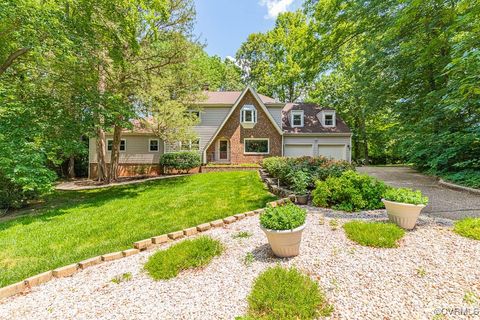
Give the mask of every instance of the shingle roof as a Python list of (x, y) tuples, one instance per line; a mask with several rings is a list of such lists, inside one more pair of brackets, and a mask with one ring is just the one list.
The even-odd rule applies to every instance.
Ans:
[[(202, 104), (207, 105), (224, 104), (233, 105), (236, 101), (242, 92), (243, 91), (205, 91), (204, 93), (207, 98), (199, 103)], [(262, 101), (262, 102), (267, 104), (270, 103), (278, 103), (273, 98), (257, 93)]]
[[(284, 107), (282, 111), (282, 129), (287, 133), (350, 133), (350, 130), (343, 120), (336, 114), (336, 127), (324, 127), (321, 123), (317, 116), (318, 113), (323, 110), (334, 110), (330, 108), (323, 108), (316, 104), (298, 103), (287, 103)], [(304, 127), (292, 127), (290, 121), (290, 110), (304, 110)]]

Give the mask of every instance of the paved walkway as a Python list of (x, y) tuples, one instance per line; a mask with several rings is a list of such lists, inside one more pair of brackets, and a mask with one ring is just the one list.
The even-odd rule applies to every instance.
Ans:
[(408, 167), (357, 167), (358, 172), (366, 173), (382, 180), (391, 186), (400, 187), (406, 187), (420, 190), (429, 197), (429, 204), (422, 212), (423, 215), (453, 219), (460, 219), (466, 217), (480, 217), (480, 196), (463, 191), (454, 190), (438, 185), (436, 178), (422, 174)]

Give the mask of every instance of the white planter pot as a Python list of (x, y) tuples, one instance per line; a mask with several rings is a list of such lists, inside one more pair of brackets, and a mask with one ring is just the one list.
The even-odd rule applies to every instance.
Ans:
[(389, 219), (400, 227), (405, 229), (410, 230), (414, 228), (421, 211), (426, 205), (417, 205), (405, 203), (395, 202), (382, 199), (382, 201), (386, 208)]
[(302, 233), (306, 225), (304, 224), (292, 230), (275, 230), (267, 229), (261, 226), (261, 229), (265, 232), (266, 236), (274, 254), (278, 257), (292, 257), (298, 255), (301, 241)]

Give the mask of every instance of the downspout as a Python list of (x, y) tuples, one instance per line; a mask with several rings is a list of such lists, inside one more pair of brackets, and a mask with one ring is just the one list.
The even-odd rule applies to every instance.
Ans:
[(282, 133), (281, 137), (282, 135), (282, 140), (281, 153), (282, 158), (284, 155), (284, 134)]
[(349, 149), (349, 161), (351, 164), (352, 150), (352, 134), (350, 134), (350, 138)]

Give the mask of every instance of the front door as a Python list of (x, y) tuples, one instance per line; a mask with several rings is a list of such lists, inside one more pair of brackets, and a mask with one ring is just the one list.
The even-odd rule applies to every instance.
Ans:
[(229, 144), (228, 140), (220, 140), (219, 143), (219, 160), (224, 161), (228, 161), (229, 157), (228, 150), (229, 152)]

